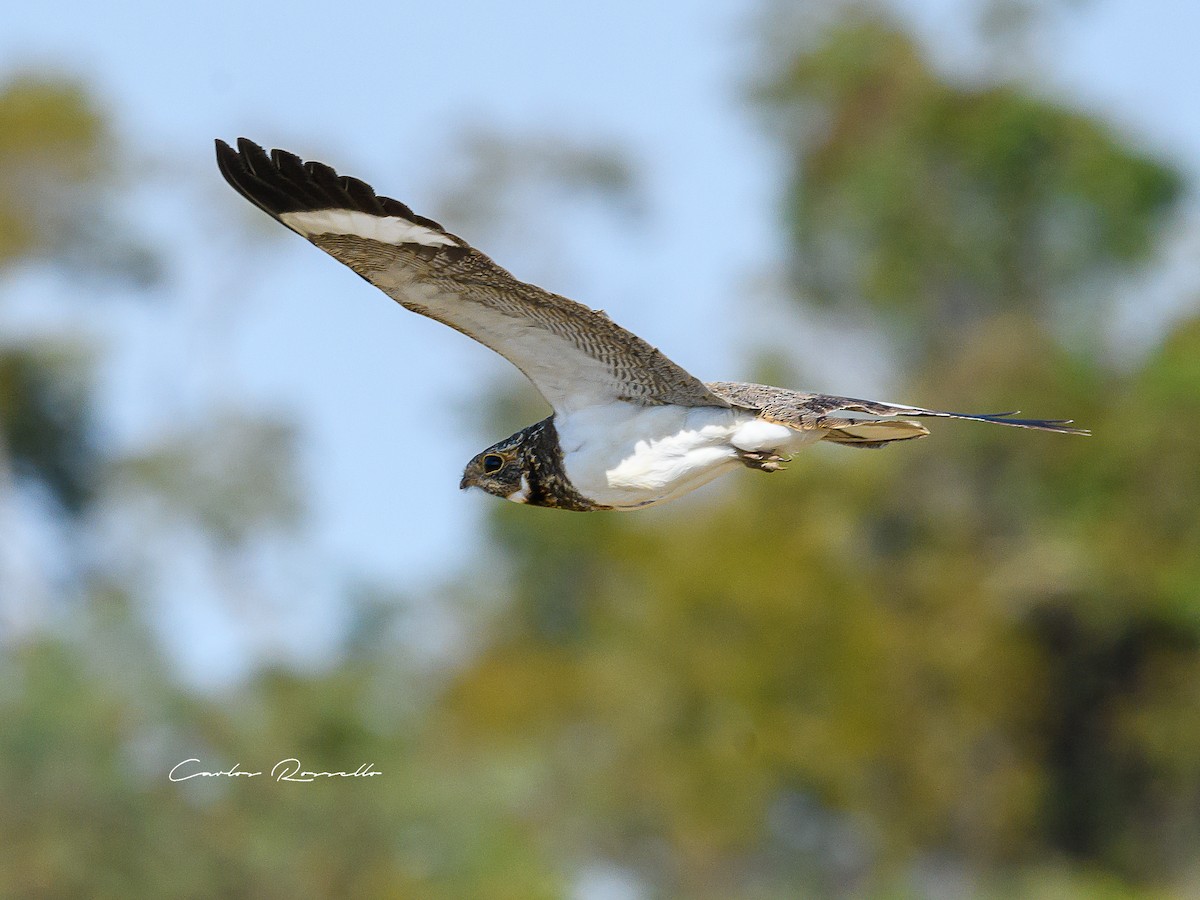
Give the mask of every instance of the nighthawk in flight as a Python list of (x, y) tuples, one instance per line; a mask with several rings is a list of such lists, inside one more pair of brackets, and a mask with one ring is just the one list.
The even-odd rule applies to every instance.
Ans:
[(914, 419), (935, 417), (965, 419), (1061, 433), (1087, 434), (1064, 420), (1017, 419), (1011, 414), (961, 414), (735, 382), (702, 382), (599, 311), (521, 281), (455, 235), (357, 179), (338, 175), (332, 168), (240, 139), (236, 150), (219, 140), (215, 143), (219, 168), (230, 185), (249, 201), (344, 264), (408, 309), (450, 326), (499, 353), (524, 373), (553, 408), (553, 414), (484, 450), (467, 463), (461, 483), (519, 503), (579, 511), (638, 509), (679, 497), (740, 466), (772, 473), (798, 449), (820, 440), (867, 449), (924, 436), (929, 431)]

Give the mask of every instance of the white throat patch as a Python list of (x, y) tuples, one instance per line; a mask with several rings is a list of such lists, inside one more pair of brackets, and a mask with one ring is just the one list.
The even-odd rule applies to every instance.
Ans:
[(523, 504), (528, 502), (530, 487), (526, 476), (522, 474), (520, 488), (507, 496), (507, 499), (513, 502)]

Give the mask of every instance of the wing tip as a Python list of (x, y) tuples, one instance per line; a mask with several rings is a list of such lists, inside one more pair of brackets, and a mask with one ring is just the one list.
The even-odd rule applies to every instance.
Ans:
[(437, 222), (413, 212), (406, 204), (375, 192), (369, 184), (359, 179), (340, 175), (330, 166), (313, 160), (305, 161), (291, 152), (276, 148), (269, 152), (249, 138), (238, 137), (235, 148), (221, 138), (214, 139), (218, 168), (225, 179), (239, 194), (277, 219), (284, 213), (344, 209), (381, 216), (402, 218), (460, 241)]

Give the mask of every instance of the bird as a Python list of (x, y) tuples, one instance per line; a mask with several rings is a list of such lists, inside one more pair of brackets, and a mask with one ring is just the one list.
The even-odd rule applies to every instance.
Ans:
[(951, 418), (1068, 434), (1089, 434), (1068, 420), (1022, 419), (1015, 413), (980, 414), (958, 413), (739, 382), (702, 382), (646, 341), (612, 321), (605, 313), (518, 279), (461, 238), (362, 181), (280, 149), (268, 151), (242, 137), (235, 147), (216, 139), (217, 166), (227, 182), (248, 201), (346, 266), (409, 310), (441, 322), (497, 352), (523, 373), (551, 406), (552, 414), (481, 451), (466, 464), (460, 485), (525, 505), (574, 511), (637, 510), (676, 499), (742, 466), (766, 473), (778, 471), (798, 450), (820, 441), (856, 448), (874, 448), (927, 436), (929, 430), (916, 419)]

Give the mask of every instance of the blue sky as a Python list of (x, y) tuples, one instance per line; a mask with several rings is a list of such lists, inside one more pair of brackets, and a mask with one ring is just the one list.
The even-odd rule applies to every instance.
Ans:
[[(742, 315), (746, 298), (773, 265), (775, 160), (738, 94), (754, 64), (754, 2), (524, 2), (253, 3), (157, 4), (68, 2), (27, 6), (0, 31), (0, 76), (30, 68), (60, 70), (86, 78), (110, 112), (145, 180), (130, 187), (132, 213), (145, 230), (163, 233), (173, 277), (161, 302), (71, 311), (114, 350), (105, 381), (113, 435), (131, 447), (215, 408), (237, 404), (280, 412), (300, 421), (315, 554), (292, 580), (289, 596), (323, 594), (340, 574), (354, 572), (419, 593), (483, 550), (478, 526), (489, 498), (455, 489), (464, 461), (497, 438), (465, 411), (478, 386), (506, 376), (504, 364), (450, 330), (403, 312), (323, 255), (272, 225), (224, 186), (212, 162), (212, 139), (244, 136), (330, 163), (422, 211), (432, 212), (464, 127), (547, 133), (622, 145), (638, 169), (649, 215), (633, 232), (617, 221), (587, 220), (581, 233), (555, 233), (579, 219), (568, 210), (530, 210), (544, 219), (513, 224), (520, 241), (466, 234), (520, 276), (598, 306), (706, 379), (743, 376), (769, 321)], [(1200, 79), (1200, 9), (1170, 0), (1099, 0), (1070, 6), (1039, 47), (1039, 80), (1052, 95), (1097, 112), (1194, 175), (1200, 167), (1200, 122), (1195, 98)], [(973, 5), (956, 0), (909, 0), (898, 4), (949, 66), (967, 72), (975, 59), (966, 24)], [(196, 669), (249, 650), (215, 612), (180, 601), (165, 618), (176, 629), (224, 634), (206, 651), (189, 650)], [(0, 326), (33, 331), (63, 323), (37, 301), (45, 286), (34, 280)], [(840, 372), (803, 358), (796, 369), (838, 382), (804, 385), (866, 395), (879, 387), (880, 371)], [(314, 601), (302, 617), (312, 634), (327, 628), (331, 617)], [(814, 349), (812, 335), (797, 338), (797, 355)]]

